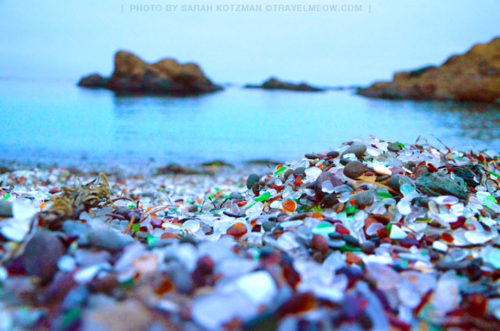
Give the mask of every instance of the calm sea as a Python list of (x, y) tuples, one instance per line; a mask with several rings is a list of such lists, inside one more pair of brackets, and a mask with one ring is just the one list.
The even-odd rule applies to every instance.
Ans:
[(353, 138), (367, 138), (370, 134), (386, 140), (413, 143), (420, 135), (439, 145), (437, 138), (447, 145), (464, 150), (472, 148), (500, 150), (500, 106), (492, 106), (446, 102), (421, 102), (373, 100), (357, 96), (351, 91), (331, 91), (320, 93), (250, 90), (235, 86), (217, 94), (188, 98), (149, 97), (117, 97), (111, 92), (103, 90), (87, 90), (76, 87), (73, 81), (29, 81), (14, 79), (2, 79), (0, 83), (0, 159), (27, 162), (59, 163), (65, 165), (76, 165), (82, 162), (142, 164), (154, 160), (161, 163), (174, 162), (185, 164), (220, 159), (232, 162), (260, 159), (291, 160), (301, 157), (306, 152), (323, 152)]

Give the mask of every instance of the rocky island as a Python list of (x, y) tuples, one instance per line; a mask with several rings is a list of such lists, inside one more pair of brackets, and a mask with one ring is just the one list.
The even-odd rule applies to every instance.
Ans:
[(249, 84), (245, 85), (245, 88), (256, 88), (268, 90), (287, 90), (296, 91), (313, 92), (317, 92), (324, 91), (324, 89), (317, 87), (312, 86), (304, 82), (299, 83), (297, 84), (278, 80), (277, 78), (271, 77), (260, 85)]
[(158, 94), (176, 96), (183, 96), (204, 94), (222, 90), (223, 88), (215, 84), (206, 76), (198, 65), (194, 63), (181, 64), (174, 59), (164, 59), (153, 64), (148, 64), (137, 56), (129, 52), (123, 51), (119, 51), (115, 54), (114, 61), (114, 70), (110, 78), (104, 77), (97, 73), (91, 74), (80, 79), (77, 86), (88, 88), (105, 88), (113, 91), (119, 94)]
[(363, 96), (374, 98), (395, 99), (430, 100), (450, 100), (464, 102), (500, 103), (500, 36), (488, 43), (475, 45), (465, 54), (452, 56), (440, 67), (428, 66), (415, 70), (395, 73), (392, 82), (378, 82), (366, 88), (359, 89), (357, 93)]

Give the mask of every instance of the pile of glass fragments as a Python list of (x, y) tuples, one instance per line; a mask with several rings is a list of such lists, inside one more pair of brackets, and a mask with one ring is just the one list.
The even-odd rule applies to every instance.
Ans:
[(433, 329), (437, 328), (498, 330), (500, 315), (499, 276), (500, 158), (489, 152), (460, 152), (423, 143), (409, 146), (372, 139), (346, 143), (338, 149), (320, 154), (308, 154), (299, 161), (277, 165), (267, 169), (251, 167), (221, 167), (211, 174), (167, 174), (127, 175), (116, 173), (99, 176), (62, 169), (8, 170), (0, 178), (0, 330), (22, 328), (95, 329), (229, 329)]

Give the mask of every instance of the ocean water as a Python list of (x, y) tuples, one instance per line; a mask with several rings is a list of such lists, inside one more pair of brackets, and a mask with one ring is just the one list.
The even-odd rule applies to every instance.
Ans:
[(301, 157), (305, 152), (323, 152), (353, 138), (365, 138), (373, 135), (385, 140), (412, 143), (421, 136), (438, 145), (442, 143), (461, 150), (484, 149), (500, 150), (500, 106), (446, 102), (422, 102), (375, 100), (356, 96), (353, 91), (329, 91), (322, 93), (312, 93), (247, 89), (237, 86), (229, 86), (222, 92), (198, 97), (176, 98), (150, 96), (140, 97), (119, 97), (107, 90), (87, 90), (76, 87), (74, 81), (57, 81), (2, 79), (0, 85), (0, 160), (78, 165), (83, 162), (137, 164), (151, 162), (188, 164), (219, 159), (234, 163), (256, 159), (291, 160)]

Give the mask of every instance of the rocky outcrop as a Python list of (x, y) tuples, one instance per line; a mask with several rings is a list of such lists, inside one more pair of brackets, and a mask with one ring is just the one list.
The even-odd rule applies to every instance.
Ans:
[(114, 70), (110, 78), (105, 78), (97, 74), (92, 74), (81, 79), (77, 85), (88, 88), (106, 88), (121, 94), (161, 94), (179, 96), (203, 94), (222, 90), (222, 87), (216, 85), (209, 79), (205, 75), (199, 66), (193, 63), (181, 64), (173, 59), (165, 59), (153, 64), (148, 64), (134, 54), (124, 51), (120, 51), (115, 54), (114, 61)]
[(395, 73), (392, 82), (378, 82), (367, 88), (361, 88), (356, 92), (360, 95), (374, 98), (397, 99), (430, 100), (446, 100), (494, 103), (500, 103), (500, 38), (496, 38), (489, 43), (475, 45), (465, 54), (452, 56), (440, 67), (429, 66), (413, 71)]
[(94, 73), (84, 77), (80, 79), (79, 83), (78, 81), (78, 86), (90, 88), (105, 88), (107, 84), (109, 81), (109, 79), (103, 77), (99, 74), (98, 73)]
[(275, 78), (270, 78), (264, 82), (260, 85), (256, 85), (248, 84), (244, 86), (247, 88), (257, 88), (269, 90), (283, 90), (300, 91), (313, 92), (324, 91), (324, 89), (312, 86), (304, 82), (297, 84), (281, 81)]

